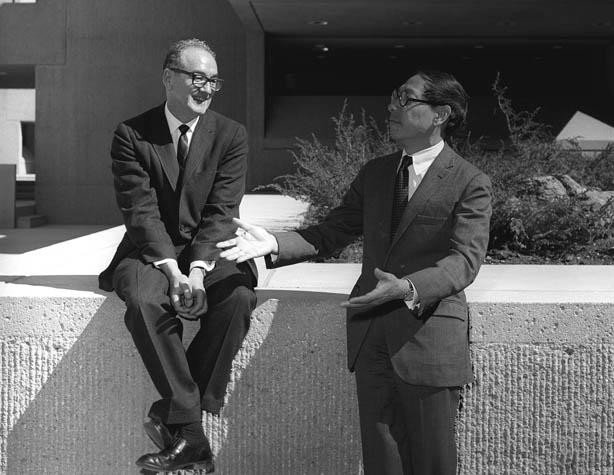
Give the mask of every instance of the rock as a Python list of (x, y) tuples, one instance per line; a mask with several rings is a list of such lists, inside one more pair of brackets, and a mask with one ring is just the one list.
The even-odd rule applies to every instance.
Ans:
[(603, 207), (610, 200), (614, 198), (614, 191), (602, 191), (598, 189), (591, 190), (586, 190), (583, 194), (579, 196), (582, 206), (588, 208), (592, 211), (596, 211)]
[(559, 175), (561, 176), (556, 176), (557, 180), (563, 185), (566, 191), (569, 196), (576, 196), (586, 192), (587, 188), (581, 185), (570, 177), (569, 175)]
[[(611, 200), (614, 200), (614, 191), (604, 191), (598, 188), (593, 188), (589, 189), (577, 182), (568, 175), (553, 176), (549, 175), (544, 175), (527, 178), (525, 181), (526, 186), (525, 192), (534, 204), (537, 205), (537, 201), (546, 201), (553, 202), (559, 200), (569, 203), (571, 197), (576, 197), (575, 209), (585, 210), (588, 212), (595, 212), (599, 210)], [(517, 209), (521, 201), (515, 197), (509, 197), (506, 203), (511, 209)]]
[(507, 249), (503, 249), (499, 250), (493, 251), (493, 255), (494, 254), (501, 258), (506, 259), (508, 258), (517, 256), (519, 254), (516, 252), (514, 252)]
[(527, 192), (534, 195), (539, 199), (547, 201), (564, 200), (569, 200), (568, 192), (563, 184), (556, 177), (549, 175), (542, 176), (538, 176), (527, 179)]

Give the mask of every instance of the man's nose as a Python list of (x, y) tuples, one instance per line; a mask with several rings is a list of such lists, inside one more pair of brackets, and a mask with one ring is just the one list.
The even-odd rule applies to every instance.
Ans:
[(211, 82), (209, 80), (198, 89), (203, 90), (209, 94), (211, 94), (213, 91), (213, 87)]
[(392, 113), (393, 111), (397, 110), (397, 106), (395, 105), (391, 102), (392, 103), (389, 103), (387, 107), (388, 111), (388, 112)]

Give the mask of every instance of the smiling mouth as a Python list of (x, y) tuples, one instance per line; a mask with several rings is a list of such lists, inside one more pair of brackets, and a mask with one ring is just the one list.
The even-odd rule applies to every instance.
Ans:
[(201, 104), (209, 100), (210, 96), (206, 95), (208, 96), (192, 96), (195, 101), (199, 104)]

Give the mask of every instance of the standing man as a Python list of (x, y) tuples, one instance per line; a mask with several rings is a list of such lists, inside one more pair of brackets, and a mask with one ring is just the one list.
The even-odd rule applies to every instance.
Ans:
[[(213, 471), (212, 451), (202, 428), (201, 409), (217, 415), (222, 406), (233, 359), (247, 332), (255, 302), (256, 269), (253, 261), (238, 264), (220, 259), (216, 243), (234, 234), (233, 217), (239, 217), (239, 205), (244, 193), (247, 164), (247, 134), (242, 125), (209, 109), (213, 96), (222, 88), (214, 53), (204, 41), (189, 39), (172, 44), (163, 64), (162, 80), (166, 93), (165, 103), (119, 125), (115, 131), (111, 152), (116, 199), (124, 219), (126, 233), (109, 267), (100, 276), (101, 289), (115, 291), (126, 304), (125, 322), (161, 399), (152, 404), (144, 429), (161, 451), (139, 457), (137, 466), (156, 472), (192, 468)], [(186, 352), (182, 344), (182, 323), (179, 317), (200, 321), (200, 329)]]
[(276, 261), (267, 256), (267, 264), (272, 267), (290, 264), (313, 257), (330, 255), (362, 235), (364, 239), (362, 272), (347, 301), (342, 304), (347, 310), (348, 363), (356, 378), (365, 475), (455, 475), (457, 467), (455, 430), (460, 388), (473, 380), (468, 341), (468, 310), (463, 290), (475, 279), (487, 249), (491, 208), (491, 184), (487, 176), (455, 153), (443, 140), (465, 121), (468, 95), (452, 75), (436, 71), (420, 71), (392, 93), (389, 109), (390, 134), (402, 151), (369, 161), (358, 173), (340, 205), (320, 224), (294, 232), (270, 234), (264, 229), (237, 221), (248, 234), (220, 243), (218, 247), (227, 248), (221, 256), (238, 263), (257, 256), (274, 254)]

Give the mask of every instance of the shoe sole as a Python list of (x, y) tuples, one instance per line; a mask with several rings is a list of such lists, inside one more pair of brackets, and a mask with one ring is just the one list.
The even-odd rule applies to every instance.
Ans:
[(144, 470), (148, 470), (152, 472), (157, 473), (161, 472), (164, 473), (173, 472), (179, 470), (203, 470), (207, 473), (214, 473), (215, 469), (213, 461), (207, 460), (204, 461), (192, 462), (174, 467), (170, 469), (165, 469), (155, 466), (147, 464), (137, 465)]

